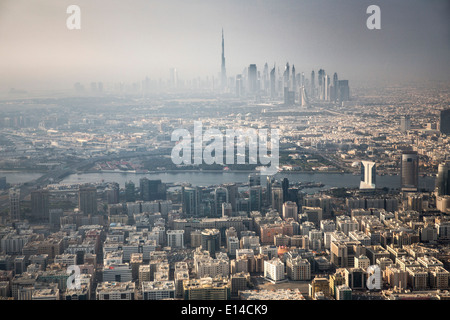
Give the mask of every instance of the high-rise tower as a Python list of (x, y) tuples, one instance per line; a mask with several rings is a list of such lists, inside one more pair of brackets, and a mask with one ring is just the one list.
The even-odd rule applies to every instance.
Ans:
[(270, 73), (270, 92), (271, 98), (275, 98), (277, 94), (276, 89), (276, 75), (275, 64), (274, 66)]
[(318, 89), (319, 93), (318, 94), (318, 98), (321, 100), (323, 100), (323, 87), (325, 71), (322, 69), (321, 68), (318, 72)]
[(338, 80), (338, 100), (341, 102), (350, 100), (350, 96), (349, 81), (347, 80)]
[(224, 37), (223, 28), (222, 31), (222, 48), (221, 67), (221, 85), (223, 90), (226, 86), (227, 79), (226, 72), (225, 62), (224, 45)]
[(183, 213), (187, 215), (188, 216), (197, 216), (199, 215), (200, 203), (200, 191), (198, 188), (194, 187), (184, 187), (183, 185), (181, 193), (182, 201), (182, 207)]
[(314, 69), (311, 73), (311, 88), (310, 97), (315, 98), (315, 74)]
[(450, 160), (448, 160), (438, 165), (438, 172), (436, 182), (437, 191), (437, 195), (442, 196), (446, 195), (450, 195)]
[(306, 93), (305, 88), (303, 85), (300, 89), (299, 100), (300, 105), (303, 106), (308, 106), (308, 99)]
[(85, 185), (81, 186), (79, 186), (78, 194), (78, 198), (79, 208), (85, 215), (96, 214), (97, 212), (97, 190), (95, 186)]
[(367, 161), (362, 161), (361, 164), (361, 174), (360, 189), (375, 189), (376, 177), (376, 166), (375, 162)]
[(283, 192), (281, 186), (277, 185), (279, 186), (272, 186), (272, 200), (271, 198), (272, 205), (272, 209), (277, 210), (281, 215), (282, 210), (282, 206), (284, 202), (283, 196)]
[(400, 119), (400, 129), (402, 133), (405, 133), (410, 130), (411, 126), (411, 119), (409, 115), (402, 115)]
[(33, 190), (31, 193), (31, 206), (32, 214), (35, 219), (44, 220), (48, 220), (49, 218), (49, 193), (48, 189), (36, 189), (38, 190)]
[(125, 198), (126, 202), (134, 202), (136, 201), (135, 192), (135, 184), (131, 180), (127, 183), (126, 181), (125, 186)]
[(330, 78), (325, 72), (323, 79), (323, 100), (328, 101), (329, 99), (330, 80)]
[(288, 194), (289, 184), (289, 180), (286, 178), (284, 178), (281, 183), (282, 184), (283, 200), (286, 201), (288, 200)]
[(263, 84), (265, 96), (269, 94), (269, 68), (267, 62), (266, 62), (264, 66), (263, 75)]
[(257, 93), (257, 68), (256, 64), (250, 64), (248, 70), (248, 90), (250, 94), (254, 94)]
[(443, 109), (445, 110), (441, 110), (440, 114), (439, 125), (439, 129), (442, 134), (450, 135), (450, 109)]
[(288, 62), (287, 62), (285, 66), (285, 70), (283, 76), (284, 74), (284, 87), (289, 89), (290, 87), (290, 66)]
[(19, 221), (21, 220), (20, 197), (20, 189), (18, 188), (11, 188), (9, 191), (10, 214), (10, 217), (12, 221)]
[(291, 89), (295, 92), (297, 91), (296, 86), (297, 86), (296, 81), (296, 74), (295, 67), (296, 66), (292, 65), (292, 80), (290, 84), (291, 85)]
[(335, 72), (333, 76), (333, 80), (332, 89), (330, 93), (331, 97), (330, 97), (332, 101), (336, 102), (338, 99), (338, 76), (336, 72)]
[(419, 157), (417, 151), (404, 151), (401, 156), (401, 187), (402, 191), (412, 191), (414, 192), (418, 190), (419, 162)]
[(249, 193), (250, 207), (250, 211), (261, 211), (262, 203), (262, 187), (259, 185), (254, 186), (250, 187)]
[(166, 198), (166, 185), (159, 180), (150, 180), (145, 177), (140, 179), (140, 194), (141, 200), (146, 201), (161, 200), (165, 200)]
[(215, 188), (214, 195), (215, 213), (216, 217), (221, 217), (223, 213), (222, 210), (222, 204), (225, 203), (229, 203), (228, 189), (221, 187)]

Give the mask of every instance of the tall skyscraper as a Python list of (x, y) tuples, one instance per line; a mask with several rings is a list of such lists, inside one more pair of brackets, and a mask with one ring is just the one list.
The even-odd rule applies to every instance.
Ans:
[(376, 167), (375, 162), (366, 161), (362, 161), (361, 164), (361, 176), (360, 189), (364, 190), (371, 189), (375, 189), (376, 179)]
[(87, 215), (93, 214), (97, 213), (98, 209), (97, 208), (97, 190), (95, 186), (85, 185), (79, 187), (78, 197), (79, 207), (80, 211)]
[(136, 200), (135, 189), (135, 185), (131, 180), (127, 183), (125, 183), (125, 201), (128, 202), (135, 202)]
[(303, 86), (300, 88), (299, 99), (299, 104), (304, 107), (308, 106), (309, 103), (308, 100), (305, 88), (305, 86)]
[(440, 124), (439, 128), (441, 133), (443, 134), (450, 135), (450, 109), (445, 109), (440, 112), (440, 120), (439, 124)]
[(262, 203), (262, 190), (261, 186), (252, 186), (250, 189), (249, 193), (250, 207), (250, 211), (261, 211)]
[(418, 191), (419, 163), (419, 157), (417, 151), (404, 151), (401, 156), (401, 187), (402, 191)]
[(282, 74), (281, 75), (280, 67), (277, 67), (276, 71), (277, 85), (277, 90), (278, 94), (281, 94), (283, 92), (284, 88), (284, 78)]
[(220, 187), (215, 189), (214, 194), (215, 213), (216, 217), (221, 217), (223, 213), (222, 210), (222, 204), (225, 203), (229, 203), (228, 191), (226, 188)]
[(323, 100), (327, 101), (329, 100), (330, 84), (330, 77), (326, 74), (325, 73), (323, 80)]
[(349, 81), (347, 80), (338, 80), (338, 100), (341, 102), (350, 100), (350, 96)]
[(324, 96), (324, 81), (325, 71), (322, 69), (321, 68), (318, 72), (318, 99), (323, 100)]
[(170, 68), (169, 73), (170, 71), (170, 88), (172, 89), (176, 89), (178, 85), (178, 78), (177, 69), (175, 68)]
[(256, 64), (250, 64), (248, 70), (248, 90), (250, 94), (255, 94), (257, 91), (257, 69)]
[(13, 221), (20, 221), (21, 219), (20, 197), (20, 189), (18, 188), (12, 188), (9, 190), (9, 194), (10, 214), (10, 219)]
[(144, 177), (140, 179), (140, 196), (143, 201), (164, 200), (166, 199), (166, 185), (159, 180), (150, 180)]
[(0, 177), (0, 190), (5, 190), (7, 188), (7, 184), (6, 177)]
[(284, 75), (283, 73), (284, 79), (284, 87), (290, 89), (290, 66), (288, 62), (287, 62), (285, 66)]
[(276, 73), (275, 64), (270, 73), (270, 94), (271, 98), (275, 98), (277, 96), (276, 85)]
[(200, 193), (198, 189), (193, 187), (184, 187), (183, 185), (182, 190), (182, 209), (183, 213), (189, 216), (197, 216), (199, 215), (200, 203)]
[(238, 197), (239, 196), (238, 187), (235, 183), (229, 183), (222, 185), (227, 189), (228, 193), (228, 200), (232, 207), (233, 212), (236, 212), (236, 200)]
[(272, 201), (272, 184), (273, 184), (275, 180), (273, 177), (274, 176), (267, 176), (266, 181), (266, 203), (267, 205), (271, 205)]
[(283, 191), (281, 187), (272, 187), (272, 208), (278, 212), (281, 216), (282, 211), (283, 199)]
[(111, 183), (107, 189), (105, 190), (108, 204), (116, 204), (120, 202), (120, 189), (119, 184), (114, 182), (115, 183)]
[(261, 175), (254, 173), (253, 173), (249, 175), (249, 187), (256, 186), (257, 186), (261, 185)]
[(330, 94), (330, 100), (336, 102), (338, 99), (338, 77), (337, 73), (334, 73), (333, 77), (333, 81), (332, 88)]
[(221, 83), (222, 89), (225, 89), (227, 84), (227, 79), (225, 62), (224, 43), (224, 37), (223, 28), (222, 30), (222, 47), (221, 66)]
[(310, 93), (310, 97), (315, 98), (315, 74), (314, 70), (312, 70), (311, 75), (311, 84)]
[(410, 131), (411, 123), (410, 116), (408, 115), (402, 115), (400, 119), (400, 129), (402, 133), (406, 133), (409, 129)]
[(289, 180), (287, 178), (283, 178), (281, 185), (282, 184), (283, 197), (284, 201), (287, 201), (288, 199)]
[(301, 192), (299, 188), (297, 187), (292, 187), (288, 189), (288, 199), (283, 199), (286, 201), (296, 202), (297, 206), (301, 207), (303, 201), (303, 197)]
[(297, 87), (296, 74), (295, 67), (296, 66), (292, 65), (292, 74), (291, 89), (295, 92), (297, 92)]
[(33, 218), (40, 220), (48, 220), (49, 218), (49, 193), (48, 189), (36, 189), (38, 190), (33, 190), (31, 193), (31, 209)]
[(150, 187), (150, 180), (144, 177), (145, 178), (141, 178), (139, 182), (140, 184), (140, 196), (141, 200), (146, 201), (150, 201), (150, 192), (151, 194)]
[(236, 86), (235, 92), (237, 97), (239, 97), (243, 95), (244, 91), (244, 82), (242, 74), (238, 74), (237, 76), (236, 74), (235, 88)]
[(446, 195), (450, 195), (450, 160), (448, 160), (438, 165), (438, 172), (436, 181), (437, 195), (440, 196)]
[(269, 94), (270, 87), (269, 80), (269, 72), (268, 65), (269, 64), (265, 63), (263, 73), (263, 82), (265, 96)]

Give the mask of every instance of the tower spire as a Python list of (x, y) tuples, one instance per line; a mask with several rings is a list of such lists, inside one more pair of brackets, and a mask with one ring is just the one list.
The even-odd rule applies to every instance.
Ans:
[(222, 51), (221, 68), (221, 85), (222, 89), (225, 89), (226, 85), (226, 78), (227, 80), (226, 73), (225, 61), (224, 46), (224, 36), (223, 27), (222, 29)]

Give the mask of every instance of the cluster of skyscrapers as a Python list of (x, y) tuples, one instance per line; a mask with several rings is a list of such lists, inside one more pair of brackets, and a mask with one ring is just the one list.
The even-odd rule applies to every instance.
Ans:
[(334, 73), (332, 78), (321, 68), (317, 73), (313, 70), (309, 79), (305, 77), (304, 73), (297, 73), (294, 65), (290, 66), (287, 62), (282, 73), (275, 65), (269, 72), (269, 68), (266, 62), (261, 75), (261, 73), (255, 64), (250, 64), (244, 73), (237, 75), (235, 81), (235, 92), (237, 97), (250, 96), (267, 96), (273, 99), (282, 97), (285, 105), (296, 105), (307, 106), (313, 102), (318, 102), (322, 101), (327, 102), (341, 103), (350, 100), (349, 80), (339, 80), (337, 73)]
[(261, 73), (255, 64), (251, 64), (240, 74), (236, 75), (235, 79), (231, 78), (227, 79), (225, 60), (223, 29), (222, 31), (221, 81), (221, 87), (223, 91), (234, 91), (237, 97), (251, 96), (250, 97), (266, 96), (274, 99), (282, 97), (285, 105), (294, 105), (307, 106), (313, 101), (326, 101), (340, 103), (350, 100), (349, 80), (339, 80), (337, 73), (334, 73), (332, 78), (322, 69), (318, 70), (317, 75), (313, 69), (309, 79), (306, 77), (304, 72), (297, 72), (294, 65), (290, 66), (289, 62), (287, 62), (282, 72), (275, 64), (269, 71), (269, 67), (266, 62)]

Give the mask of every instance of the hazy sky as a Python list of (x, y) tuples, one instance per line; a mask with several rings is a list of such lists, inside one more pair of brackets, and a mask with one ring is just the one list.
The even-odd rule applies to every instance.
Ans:
[[(153, 79), (168, 79), (170, 67), (176, 67), (181, 79), (219, 75), (221, 59), (221, 30), (223, 26), (225, 35), (225, 51), (228, 75), (233, 76), (253, 62), (261, 69), (266, 61), (271, 67), (275, 63), (282, 69), (287, 61), (295, 66), (297, 72), (304, 71), (308, 78), (312, 69), (324, 68), (330, 74), (337, 72), (342, 79), (349, 79), (352, 83), (385, 79), (392, 81), (427, 79), (450, 80), (450, 0), (444, 0), (235, 0), (69, 0), (0, 0), (0, 93), (13, 87), (19, 89), (52, 89), (71, 88), (76, 81), (87, 84), (92, 81), (115, 82), (139, 82), (147, 76)], [(367, 7), (373, 3), (381, 7), (381, 30), (370, 30), (366, 28)], [(73, 3), (81, 7), (81, 30), (70, 30), (66, 27), (67, 7)]]

